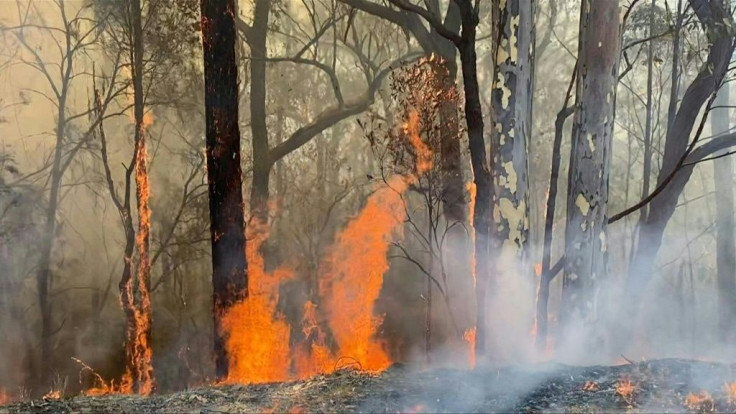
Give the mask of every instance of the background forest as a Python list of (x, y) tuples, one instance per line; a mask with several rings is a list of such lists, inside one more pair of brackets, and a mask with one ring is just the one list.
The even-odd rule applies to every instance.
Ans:
[[(484, 362), (507, 364), (552, 359), (579, 364), (668, 356), (733, 360), (736, 316), (736, 274), (732, 147), (731, 62), (735, 38), (730, 3), (719, 0), (479, 0), (236, 0), (229, 37), (199, 12), (215, 0), (6, 0), (0, 8), (0, 396), (42, 395), (48, 391), (120, 390), (129, 374), (136, 392), (166, 391), (219, 379), (240, 382), (280, 381), (354, 365), (362, 369), (383, 369), (392, 361), (438, 366)], [(213, 233), (208, 181), (210, 151), (206, 111), (223, 110), (205, 92), (205, 71), (222, 54), (205, 52), (208, 27), (234, 42), (243, 201), (249, 298), (221, 299), (234, 310), (223, 315), (224, 343), (213, 326)]]

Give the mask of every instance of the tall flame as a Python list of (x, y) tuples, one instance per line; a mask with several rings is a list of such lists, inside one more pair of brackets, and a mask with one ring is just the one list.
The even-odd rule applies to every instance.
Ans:
[[(137, 381), (139, 394), (149, 395), (153, 390), (152, 348), (149, 342), (151, 329), (150, 275), (149, 243), (151, 210), (149, 202), (150, 192), (147, 159), (147, 147), (145, 137), (146, 122), (143, 118), (139, 127), (139, 136), (138, 149), (135, 160), (135, 169), (136, 193), (139, 223), (136, 244), (139, 252), (138, 271), (137, 275), (138, 281), (138, 302), (134, 308), (134, 314), (136, 326), (136, 333), (134, 346), (135, 370), (134, 377)], [(152, 122), (152, 116), (147, 122)]]
[[(470, 244), (471, 248), (469, 250), (471, 275), (473, 279), (473, 286), (475, 290), (477, 282), (476, 271), (476, 264), (475, 249), (471, 247), (475, 245), (475, 230), (473, 226), (475, 203), (477, 189), (475, 183), (471, 181), (467, 185), (467, 189), (470, 199), (468, 204), (469, 208), (468, 220), (471, 244)], [(477, 325), (465, 332), (464, 339), (469, 344), (468, 357), (469, 366), (471, 369), (475, 368), (476, 362), (476, 341)]]
[(366, 370), (383, 370), (392, 362), (380, 343), (373, 337), (383, 318), (373, 316), (373, 305), (379, 294), (383, 283), (383, 275), (389, 266), (387, 255), (390, 244), (394, 236), (400, 233), (405, 216), (405, 212), (401, 194), (408, 189), (410, 182), (405, 176), (396, 175), (387, 180), (386, 185), (375, 191), (368, 199), (364, 208), (337, 237), (337, 242), (329, 251), (322, 265), (323, 271), (319, 288), (329, 319), (329, 326), (337, 343), (339, 356), (354, 359)]
[(260, 253), (261, 247), (267, 238), (269, 232), (266, 224), (257, 222), (247, 227), (248, 239), (246, 253), (248, 261), (249, 283), (249, 294), (247, 298), (230, 308), (223, 318), (223, 329), (229, 333), (226, 346), (230, 360), (227, 382), (256, 383), (283, 381), (290, 378), (290, 327), (282, 315), (277, 312), (280, 283), (293, 278), (293, 272), (288, 267), (281, 267), (270, 273), (265, 271), (264, 259)]
[[(260, 223), (248, 227), (249, 297), (229, 309), (223, 319), (223, 328), (228, 334), (226, 346), (230, 360), (227, 383), (259, 383), (310, 377), (319, 373), (329, 373), (343, 365), (353, 365), (363, 370), (376, 371), (386, 369), (392, 361), (381, 340), (376, 337), (383, 317), (374, 315), (374, 305), (383, 285), (383, 276), (389, 266), (387, 254), (392, 241), (401, 236), (406, 214), (402, 195), (418, 178), (432, 167), (432, 152), (419, 136), (420, 122), (418, 114), (412, 113), (404, 127), (405, 136), (414, 149), (416, 174), (392, 176), (369, 196), (363, 208), (336, 237), (335, 241), (320, 262), (319, 306), (309, 301), (304, 306), (302, 325), (305, 341), (295, 345), (295, 352), (291, 348), (291, 327), (277, 309), (280, 284), (294, 277), (294, 270), (284, 266), (270, 273), (265, 271), (260, 249), (268, 234), (266, 224)], [(335, 344), (328, 345), (317, 316), (325, 316)]]

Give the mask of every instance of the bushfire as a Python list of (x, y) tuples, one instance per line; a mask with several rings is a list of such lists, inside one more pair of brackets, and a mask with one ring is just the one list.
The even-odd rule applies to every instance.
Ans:
[[(403, 195), (418, 178), (432, 168), (432, 152), (421, 140), (418, 114), (411, 112), (402, 134), (415, 150), (415, 170), (413, 174), (395, 175), (382, 182), (368, 198), (363, 208), (336, 237), (320, 262), (319, 305), (308, 301), (304, 306), (301, 330), (304, 334), (304, 341), (292, 345), (290, 332), (292, 328), (277, 308), (280, 285), (295, 276), (295, 271), (288, 263), (271, 272), (266, 272), (260, 249), (268, 234), (268, 226), (262, 222), (248, 227), (249, 297), (231, 308), (224, 317), (224, 327), (228, 336), (226, 347), (230, 356), (230, 367), (227, 382), (238, 383), (259, 383), (304, 378), (320, 373), (329, 373), (345, 365), (353, 365), (361, 370), (378, 371), (386, 369), (392, 362), (384, 344), (376, 336), (383, 318), (374, 314), (374, 305), (383, 285), (383, 277), (389, 266), (387, 254), (392, 241), (402, 237), (402, 227), (406, 218)], [(328, 345), (323, 326), (328, 328), (334, 343)], [(327, 320), (326, 325), (320, 324), (319, 320)]]

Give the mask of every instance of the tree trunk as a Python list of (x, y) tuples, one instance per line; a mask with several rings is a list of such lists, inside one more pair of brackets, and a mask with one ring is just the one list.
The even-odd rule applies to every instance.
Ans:
[(580, 37), (578, 55), (577, 102), (573, 126), (571, 156), (568, 179), (567, 222), (565, 237), (565, 261), (561, 321), (565, 329), (575, 329), (581, 327), (595, 316), (596, 308), (598, 281), (604, 277), (606, 269), (606, 239), (608, 191), (620, 41), (618, 0), (583, 2), (580, 21)]
[(266, 64), (267, 52), (266, 47), (269, 13), (269, 0), (256, 0), (254, 11), (253, 25), (248, 36), (248, 43), (250, 47), (251, 58), (249, 63), (250, 67), (250, 102), (252, 141), (253, 159), (253, 172), (250, 204), (252, 213), (263, 223), (267, 221), (270, 173), (273, 165), (269, 144), (266, 114)]
[[(644, 138), (644, 152), (642, 186), (641, 197), (642, 199), (648, 195), (650, 191), (651, 161), (652, 153), (652, 121), (653, 75), (653, 43), (651, 40), (648, 45), (647, 68), (646, 110)], [(648, 34), (649, 37), (653, 36), (655, 3), (655, 0), (652, 0), (651, 5)], [(641, 209), (640, 213), (639, 222), (641, 223), (646, 220), (647, 212), (646, 206)]]
[[(718, 87), (726, 71), (733, 51), (732, 42), (733, 38), (723, 26), (725, 13), (718, 1), (705, 4), (699, 0), (689, 0), (701, 21), (707, 28), (711, 44), (707, 60), (697, 76), (689, 86), (685, 93), (667, 132), (662, 165), (657, 178), (658, 187), (668, 180), (674, 171), (680, 167), (680, 161), (689, 146), (691, 133), (703, 106)], [(651, 200), (646, 221), (639, 227), (638, 247), (633, 256), (627, 283), (627, 295), (636, 303), (652, 275), (652, 268), (661, 244), (666, 225), (674, 213), (678, 199), (692, 171), (692, 166), (679, 170), (661, 193)], [(702, 14), (703, 7), (709, 8)]]
[(476, 192), (473, 220), (473, 226), (475, 230), (475, 263), (477, 315), (476, 320), (477, 333), (476, 348), (476, 355), (481, 358), (485, 357), (486, 339), (486, 325), (485, 316), (486, 292), (488, 287), (490, 275), (489, 266), (489, 245), (491, 189), (491, 182), (485, 143), (483, 135), (484, 127), (477, 75), (477, 58), (475, 48), (475, 17), (472, 7), (465, 7), (461, 10), (462, 20), (462, 40), (458, 46), (461, 59), (461, 64), (465, 97), (465, 113), (470, 154)]
[(238, 86), (235, 53), (236, 34), (234, 20), (235, 0), (201, 0), (201, 19), (203, 35), (203, 52), (204, 62), (207, 165), (213, 274), (212, 279), (213, 290), (214, 342), (216, 377), (222, 379), (228, 375), (228, 358), (226, 350), (224, 333), (220, 328), (221, 318), (227, 309), (247, 295), (247, 264), (245, 254), (245, 230), (242, 188), (242, 175), (240, 161), (240, 137), (238, 125)]
[[(126, 311), (128, 331), (135, 334), (127, 337), (128, 347), (127, 362), (133, 376), (133, 392), (148, 395), (154, 390), (153, 376), (151, 338), (152, 323), (150, 303), (150, 265), (149, 246), (150, 224), (149, 188), (147, 165), (147, 156), (144, 118), (143, 59), (143, 35), (140, 0), (132, 0), (130, 4), (131, 10), (133, 38), (132, 62), (133, 64), (132, 77), (134, 92), (134, 113), (135, 129), (134, 136), (136, 196), (138, 216), (138, 232), (136, 240), (139, 256), (137, 278), (134, 282), (131, 278), (125, 289), (130, 289), (134, 310), (132, 320)], [(135, 327), (130, 330), (130, 324)]]
[(529, 229), (529, 210), (527, 145), (532, 126), (533, 64), (534, 30), (534, 2), (529, 0), (510, 0), (502, 3), (494, 2), (494, 15), (498, 16), (497, 39), (494, 67), (491, 108), (492, 127), (490, 133), (491, 158), (490, 165), (492, 184), (493, 223), (490, 227), (491, 260), (494, 280), (499, 281), (498, 286), (519, 286), (518, 281), (513, 282), (507, 277), (517, 275), (525, 256)]
[[(734, 221), (733, 162), (730, 156), (714, 159), (714, 174), (716, 210), (717, 245), (716, 249), (717, 261), (717, 283), (719, 326), (720, 337), (724, 342), (732, 339), (734, 324), (736, 320), (736, 243), (734, 234), (736, 230)], [(729, 108), (720, 108), (712, 110), (711, 129), (713, 135), (725, 133), (730, 129), (730, 113)], [(719, 91), (715, 102), (716, 106), (729, 106), (729, 92), (728, 85), (724, 85)]]

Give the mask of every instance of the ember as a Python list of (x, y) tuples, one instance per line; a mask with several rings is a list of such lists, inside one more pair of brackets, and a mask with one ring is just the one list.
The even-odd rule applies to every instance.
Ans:
[(685, 400), (685, 404), (687, 408), (694, 411), (705, 412), (711, 412), (715, 411), (715, 404), (711, 394), (705, 391), (702, 391), (696, 394), (689, 393)]
[(630, 380), (626, 379), (625, 380), (619, 381), (616, 385), (616, 394), (622, 397), (625, 402), (630, 405), (633, 405), (634, 399), (634, 394), (636, 390), (636, 386)]
[(727, 401), (729, 405), (736, 405), (736, 382), (730, 382), (732, 383), (728, 383), (724, 384), (724, 390), (726, 394), (727, 398)]
[(583, 389), (584, 391), (593, 392), (593, 391), (597, 391), (599, 388), (597, 384), (595, 382), (591, 381), (588, 381), (584, 384)]

